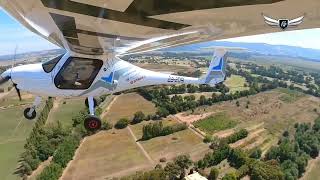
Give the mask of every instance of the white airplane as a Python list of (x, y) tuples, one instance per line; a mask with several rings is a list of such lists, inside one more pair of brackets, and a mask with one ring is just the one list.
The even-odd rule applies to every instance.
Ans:
[(192, 0), (41, 0), (0, 0), (0, 6), (8, 13), (28, 29), (60, 47), (66, 50), (65, 54), (44, 63), (33, 64), (17, 66), (7, 70), (0, 77), (0, 84), (12, 81), (20, 97), (20, 90), (36, 95), (34, 105), (25, 110), (24, 114), (27, 119), (34, 119), (36, 115), (36, 109), (41, 101), (41, 96), (60, 97), (87, 97), (90, 115), (86, 119), (84, 124), (87, 130), (94, 131), (101, 127), (101, 120), (95, 116), (95, 107), (94, 97), (143, 86), (163, 84), (207, 84), (212, 86), (223, 81), (225, 77), (225, 60), (226, 50), (222, 48), (216, 48), (207, 73), (204, 77), (197, 78), (169, 75), (140, 68), (120, 59), (121, 56), (139, 53), (198, 42), (280, 31), (266, 25), (262, 16), (262, 12), (273, 15), (273, 17), (292, 18), (307, 12), (306, 22), (292, 29), (316, 28), (318, 24), (320, 4), (317, 0), (305, 0), (302, 7), (300, 0), (262, 0), (258, 1), (238, 0), (225, 0), (219, 3), (212, 0), (202, 0), (196, 3)]

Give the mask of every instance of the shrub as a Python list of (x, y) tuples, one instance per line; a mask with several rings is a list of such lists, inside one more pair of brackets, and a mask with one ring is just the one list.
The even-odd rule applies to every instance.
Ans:
[(211, 168), (210, 173), (208, 177), (208, 180), (216, 180), (217, 179), (219, 174), (219, 170), (216, 168)]
[(71, 136), (69, 136), (69, 137), (65, 139), (63, 143), (59, 145), (58, 149), (56, 151), (53, 156), (53, 161), (58, 164), (62, 167), (66, 167), (67, 163), (73, 158), (75, 150), (77, 149), (80, 140), (78, 138)]
[(160, 157), (160, 162), (166, 162), (168, 160), (164, 157), (162, 157), (161, 159)]
[(260, 159), (260, 158), (262, 154), (262, 152), (260, 148), (257, 148), (253, 149), (249, 156), (250, 158), (259, 159)]
[(204, 143), (211, 143), (213, 140), (212, 136), (210, 135), (206, 135), (203, 140)]
[(111, 123), (104, 121), (103, 121), (101, 126), (101, 130), (107, 130), (112, 129), (113, 125)]
[(145, 114), (141, 111), (139, 111), (135, 113), (131, 123), (134, 124), (135, 124), (142, 122), (145, 118)]
[(129, 120), (126, 118), (122, 118), (115, 124), (115, 128), (118, 129), (123, 129), (127, 127), (129, 123)]
[(225, 175), (222, 179), (223, 180), (237, 180), (237, 177), (235, 173), (229, 173)]
[(228, 137), (227, 138), (227, 142), (228, 144), (236, 142), (239, 140), (240, 140), (248, 136), (248, 131), (245, 129), (241, 129), (240, 131), (236, 132)]
[(59, 179), (59, 178), (61, 175), (63, 170), (61, 166), (59, 164), (52, 162), (54, 163), (52, 163), (48, 166), (45, 168), (44, 169), (41, 173), (37, 178), (37, 180), (55, 180)]

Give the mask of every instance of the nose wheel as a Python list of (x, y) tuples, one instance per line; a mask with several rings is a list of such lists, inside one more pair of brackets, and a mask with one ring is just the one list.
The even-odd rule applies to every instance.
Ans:
[(36, 96), (32, 107), (29, 107), (24, 110), (24, 117), (29, 120), (31, 120), (35, 119), (37, 114), (36, 112), (36, 108), (40, 105), (41, 101), (41, 97), (37, 96), (37, 98)]
[(24, 117), (29, 120), (31, 120), (35, 119), (36, 115), (36, 110), (32, 108), (26, 108), (24, 111)]

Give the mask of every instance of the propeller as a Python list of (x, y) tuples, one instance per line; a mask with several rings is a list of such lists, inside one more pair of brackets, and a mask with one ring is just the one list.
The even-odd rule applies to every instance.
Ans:
[(17, 84), (14, 83), (13, 85), (15, 89), (20, 101), (22, 101), (22, 99), (20, 89), (17, 88)]
[[(1, 85), (9, 81), (10, 79), (11, 81), (11, 74), (13, 69), (15, 65), (16, 55), (17, 50), (17, 46), (16, 46), (14, 54), (13, 62), (11, 68), (12, 69), (9, 69), (0, 75), (0, 85)], [(17, 86), (17, 84), (13, 83), (13, 86), (15, 89), (20, 101), (22, 100), (21, 95), (20, 89)]]

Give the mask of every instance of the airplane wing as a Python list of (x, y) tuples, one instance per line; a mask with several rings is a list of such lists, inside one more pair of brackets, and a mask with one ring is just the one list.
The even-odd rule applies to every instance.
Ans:
[(307, 13), (303, 23), (288, 30), (315, 28), (320, 27), (319, 18), (320, 3), (316, 0), (305, 0), (302, 5), (301, 0), (200, 0), (196, 1), (192, 0), (24, 0), (0, 0), (0, 6), (27, 28), (53, 43), (72, 52), (81, 54), (98, 55), (111, 53), (126, 54), (131, 54), (169, 47), (199, 42), (251, 35), (276, 32), (282, 30), (268, 26), (261, 15), (263, 13), (279, 18), (286, 18), (291, 19)]

